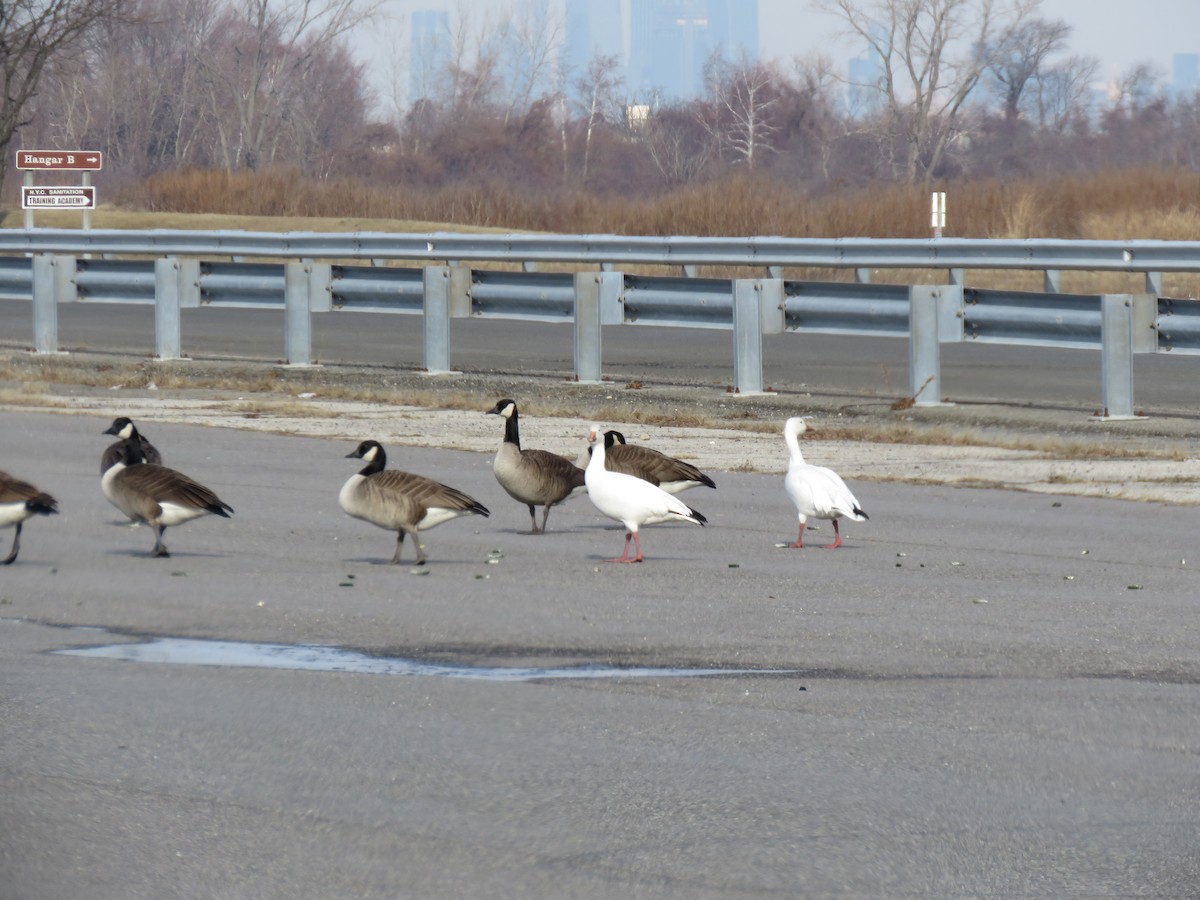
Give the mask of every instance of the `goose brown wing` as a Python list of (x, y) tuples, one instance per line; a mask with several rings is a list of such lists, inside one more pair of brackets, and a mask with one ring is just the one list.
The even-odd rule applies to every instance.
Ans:
[(693, 481), (712, 486), (712, 481), (695, 466), (682, 460), (670, 457), (655, 449), (637, 445), (615, 445), (607, 452), (608, 468), (637, 476), (657, 485), (665, 482), (682, 481)]
[(424, 476), (398, 470), (386, 470), (373, 474), (365, 480), (370, 489), (386, 495), (391, 502), (410, 504), (423, 510), (434, 507), (453, 509), (472, 510), (487, 516), (489, 512), (478, 501), (461, 491)]
[(571, 491), (584, 485), (584, 470), (574, 464), (571, 460), (549, 451), (538, 449), (522, 450), (522, 456), (534, 464), (544, 473), (546, 478), (559, 482), (564, 496)]
[(180, 472), (159, 465), (143, 464), (128, 467), (120, 473), (119, 477), (128, 487), (153, 498), (160, 504), (164, 502), (205, 509), (222, 516), (233, 511), (232, 507), (220, 500), (213, 491)]
[(51, 496), (28, 483), (16, 478), (5, 472), (0, 471), (0, 503), (13, 503), (24, 502), (39, 510), (54, 511), (58, 502)]

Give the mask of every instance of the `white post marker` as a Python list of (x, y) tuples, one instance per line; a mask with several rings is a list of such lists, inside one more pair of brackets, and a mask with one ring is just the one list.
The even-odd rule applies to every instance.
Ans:
[(933, 192), (931, 196), (931, 226), (933, 230), (933, 236), (936, 240), (942, 237), (942, 231), (945, 226), (946, 220), (946, 192)]

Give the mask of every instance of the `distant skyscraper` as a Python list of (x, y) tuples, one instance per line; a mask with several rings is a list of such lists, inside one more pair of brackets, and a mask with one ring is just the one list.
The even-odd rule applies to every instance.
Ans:
[(1173, 82), (1171, 86), (1172, 92), (1176, 94), (1190, 94), (1200, 89), (1200, 54), (1194, 53), (1181, 53), (1173, 55)]
[(759, 29), (758, 0), (708, 0), (709, 15), (717, 45), (727, 59), (736, 62), (743, 57), (751, 61), (757, 60), (759, 53)]
[(621, 4), (615, 0), (565, 0), (564, 8), (565, 16), (564, 27), (563, 60), (571, 77), (577, 77), (585, 72), (591, 60), (598, 56), (616, 56), (623, 66), (624, 61), (622, 27)]
[(703, 92), (703, 72), (705, 64), (715, 53), (728, 60), (736, 62), (744, 58), (753, 62), (758, 56), (758, 0), (631, 0), (631, 39), (629, 87), (644, 100), (677, 100), (696, 96)]
[(442, 70), (450, 58), (449, 47), (450, 36), (448, 11), (419, 10), (412, 13), (410, 20), (411, 24), (409, 72), (410, 88), (410, 103), (430, 95), (437, 79), (441, 78)]

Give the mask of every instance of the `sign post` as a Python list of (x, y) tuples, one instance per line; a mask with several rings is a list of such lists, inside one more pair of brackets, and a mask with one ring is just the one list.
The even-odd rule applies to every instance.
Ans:
[[(91, 172), (101, 170), (104, 156), (101, 151), (78, 150), (64, 151), (35, 151), (19, 150), (16, 154), (16, 168), (25, 172), (22, 190), (22, 207), (25, 212), (24, 227), (31, 230), (34, 226), (33, 212), (37, 209), (81, 209), (83, 217), (82, 228), (91, 229), (91, 214), (96, 205), (95, 190), (91, 183)], [(34, 180), (34, 171), (80, 171), (82, 184), (78, 186), (54, 187), (35, 187)]]

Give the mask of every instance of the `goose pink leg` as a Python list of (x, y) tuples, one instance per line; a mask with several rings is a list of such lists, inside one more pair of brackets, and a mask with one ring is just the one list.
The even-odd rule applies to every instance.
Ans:
[(823, 545), (823, 549), (834, 549), (839, 547), (842, 543), (838, 523), (838, 521), (835, 517), (832, 521), (833, 527), (835, 534), (835, 539), (833, 543), (827, 545)]
[[(617, 563), (641, 563), (644, 559), (640, 546), (640, 540), (639, 533), (635, 532), (627, 532), (625, 536), (625, 541), (623, 555), (617, 558), (610, 558), (605, 561)], [(631, 537), (634, 542), (636, 550), (636, 557), (630, 558), (628, 553)]]
[(791, 548), (803, 548), (803, 535), (806, 523), (800, 521), (798, 535), (796, 541), (787, 546)]

